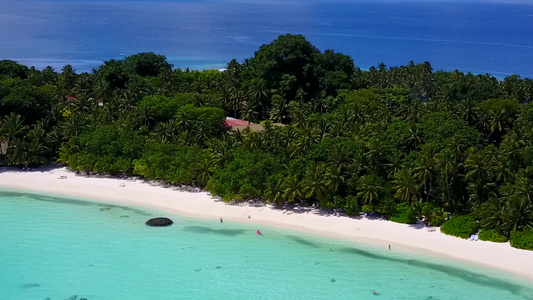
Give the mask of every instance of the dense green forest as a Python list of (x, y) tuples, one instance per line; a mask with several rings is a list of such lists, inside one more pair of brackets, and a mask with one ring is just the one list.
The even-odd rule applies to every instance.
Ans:
[[(533, 228), (533, 106), (533, 80), (514, 75), (500, 81), (493, 76), (456, 72), (434, 71), (428, 62), (397, 67), (377, 66), (365, 71), (356, 67), (351, 57), (329, 50), (321, 52), (301, 35), (282, 35), (271, 43), (260, 47), (252, 57), (240, 63), (233, 59), (224, 71), (211, 70), (199, 71), (173, 69), (164, 56), (143, 52), (120, 60), (108, 60), (90, 73), (77, 74), (69, 64), (57, 73), (51, 66), (39, 71), (8, 60), (0, 61), (0, 140), (6, 153), (0, 152), (0, 165), (30, 167), (57, 162), (83, 172), (115, 174), (132, 174), (176, 184), (199, 186), (228, 201), (262, 198), (271, 203), (297, 202), (339, 209), (350, 215), (371, 212), (388, 216), (395, 222), (412, 223), (423, 215), (434, 225), (440, 225), (451, 217), (461, 215), (492, 240), (505, 239), (516, 232), (524, 241)], [(226, 116), (264, 124), (263, 131), (232, 132), (223, 125)]]

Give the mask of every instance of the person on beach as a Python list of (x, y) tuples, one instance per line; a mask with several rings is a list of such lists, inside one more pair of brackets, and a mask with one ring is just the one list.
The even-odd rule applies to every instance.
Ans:
[(391, 249), (391, 245), (389, 243), (388, 248), (389, 252)]
[(223, 223), (223, 220), (221, 216), (220, 219), (220, 223)]

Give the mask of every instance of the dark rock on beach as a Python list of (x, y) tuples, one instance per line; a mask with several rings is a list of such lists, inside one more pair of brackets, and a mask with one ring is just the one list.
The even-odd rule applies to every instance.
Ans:
[(173, 224), (173, 222), (171, 219), (163, 217), (159, 217), (157, 218), (153, 218), (149, 220), (145, 223), (147, 226), (160, 227), (169, 226)]

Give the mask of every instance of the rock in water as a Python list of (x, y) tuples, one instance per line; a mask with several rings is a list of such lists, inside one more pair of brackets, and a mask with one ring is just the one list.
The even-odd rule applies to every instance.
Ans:
[(21, 285), (21, 288), (24, 289), (36, 288), (42, 286), (39, 284), (35, 283), (31, 283), (29, 284), (25, 284)]
[(160, 227), (169, 226), (173, 224), (173, 222), (171, 219), (163, 217), (159, 217), (157, 218), (153, 218), (149, 220), (145, 223), (147, 226)]

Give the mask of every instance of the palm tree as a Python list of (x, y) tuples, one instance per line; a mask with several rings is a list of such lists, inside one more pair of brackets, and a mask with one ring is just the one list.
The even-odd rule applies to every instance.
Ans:
[(89, 129), (90, 125), (87, 117), (79, 113), (75, 113), (61, 124), (63, 130), (63, 134), (66, 139), (70, 139), (72, 137), (79, 135)]
[(367, 143), (367, 146), (368, 150), (365, 154), (365, 155), (368, 160), (374, 167), (378, 167), (383, 159), (386, 155), (385, 148), (383, 141), (381, 139), (373, 138)]
[(460, 114), (462, 119), (472, 126), (473, 126), (477, 123), (479, 118), (478, 119), (479, 112), (475, 101), (470, 98), (463, 100), (458, 106), (458, 111)]
[(524, 230), (533, 229), (533, 205), (528, 202), (526, 198), (511, 196), (508, 201), (506, 209), (504, 215), (504, 225), (511, 233), (520, 230)]
[(435, 165), (435, 169), (445, 176), (445, 182), (446, 188), (445, 186), (446, 193), (445, 197), (447, 203), (450, 203), (450, 184), (449, 179), (454, 173), (457, 168), (456, 156), (454, 155), (453, 151), (449, 150), (450, 149), (445, 149), (444, 151), (437, 154), (435, 158), (436, 163)]
[(490, 229), (494, 229), (500, 232), (505, 231), (504, 217), (506, 206), (506, 202), (505, 198), (493, 196), (486, 202), (481, 205), (480, 212), (480, 225), (484, 228)]
[(249, 101), (245, 105), (242, 109), (241, 112), (241, 116), (243, 120), (247, 120), (248, 122), (248, 124), (249, 126), (251, 122), (255, 121), (259, 114), (257, 111), (254, 103)]
[(261, 114), (257, 114), (259, 115), (263, 115), (263, 114), (266, 110), (266, 101), (269, 97), (269, 91), (264, 80), (258, 78), (254, 78), (250, 83), (248, 90), (249, 99), (250, 99), (259, 106), (261, 107)]
[(75, 86), (76, 76), (75, 70), (73, 69), (71, 65), (67, 64), (62, 69), (62, 73), (60, 74), (60, 78), (62, 79), (64, 87), (67, 91), (71, 89)]
[(288, 106), (285, 101), (280, 95), (274, 94), (271, 101), (272, 103), (272, 107), (270, 108), (269, 117), (273, 122), (281, 123), (287, 118), (288, 114)]
[(358, 192), (357, 197), (361, 199), (363, 204), (373, 204), (378, 200), (379, 194), (381, 191), (381, 187), (377, 185), (372, 175), (365, 175), (360, 178), (357, 188)]
[(345, 129), (345, 123), (341, 121), (337, 120), (329, 123), (329, 135), (333, 138), (341, 137), (344, 136), (346, 130)]
[(515, 195), (524, 201), (525, 205), (533, 206), (533, 181), (530, 177), (526, 176), (524, 176), (523, 172), (521, 173), (517, 179), (515, 183)]
[(214, 167), (214, 163), (212, 159), (212, 156), (211, 156), (206, 159), (205, 159), (200, 163), (200, 167), (199, 174), (197, 180), (197, 181), (200, 185), (201, 186), (206, 186), (207, 183), (211, 177)]
[(512, 170), (510, 163), (510, 162), (507, 158), (507, 156), (502, 155), (497, 161), (490, 169), (492, 173), (492, 178), (497, 181), (505, 183), (513, 179), (515, 175)]
[(410, 205), (412, 198), (417, 196), (420, 185), (416, 181), (413, 174), (413, 170), (409, 168), (403, 168), (402, 170), (394, 175), (395, 180), (393, 181), (395, 185), (396, 192), (394, 196), (396, 198), (406, 202)]
[(12, 141), (25, 135), (29, 127), (23, 124), (23, 119), (20, 115), (13, 113), (9, 115), (4, 117), (0, 124), (0, 136), (8, 140), (8, 142)]
[(477, 153), (475, 149), (470, 149), (470, 153), (468, 157), (465, 162), (465, 167), (467, 171), (466, 178), (468, 180), (472, 180), (478, 184), (484, 184), (488, 176), (488, 172), (487, 167), (484, 161), (482, 156)]
[(295, 125), (297, 127), (301, 129), (301, 128), (305, 127), (306, 123), (307, 116), (309, 115), (310, 111), (310, 107), (304, 103), (299, 101), (291, 101), (288, 106), (289, 106), (289, 115), (291, 119), (291, 123)]
[(9, 147), (7, 153), (8, 160), (11, 165), (24, 165), (26, 161), (26, 153), (27, 155), (26, 143), (24, 140), (20, 139), (17, 138), (10, 141)]
[(326, 186), (327, 186), (329, 190), (335, 193), (339, 188), (344, 183), (345, 179), (343, 175), (343, 169), (342, 165), (337, 165), (335, 166), (331, 165), (326, 168), (325, 175)]
[(314, 164), (309, 168), (308, 168), (306, 176), (302, 182), (302, 191), (307, 198), (315, 197), (321, 203), (325, 198), (327, 190), (327, 184), (325, 178), (325, 166), (319, 162), (318, 164)]
[(412, 125), (411, 124), (409, 131), (408, 146), (410, 150), (417, 149), (422, 143), (422, 135), (420, 131), (416, 126)]
[(173, 119), (166, 122), (157, 123), (153, 131), (155, 134), (161, 137), (164, 137), (165, 140), (171, 143), (173, 143), (177, 141), (180, 133), (179, 126), (175, 119)]
[(30, 142), (25, 144), (25, 148), (26, 152), (25, 156), (24, 165), (25, 167), (42, 165), (47, 163), (48, 159), (46, 157), (46, 153), (48, 152), (48, 148), (40, 141), (34, 139)]
[(402, 165), (403, 159), (401, 154), (397, 152), (392, 153), (394, 154), (389, 155), (388, 160), (389, 161), (385, 164), (388, 170), (387, 171), (387, 177), (390, 178), (394, 178), (395, 174), (399, 172), (402, 168)]
[(265, 190), (265, 198), (267, 202), (271, 203), (282, 204), (285, 199), (284, 196), (283, 182), (283, 178), (282, 176), (278, 176), (272, 180), (274, 182), (269, 182)]
[(95, 101), (103, 103), (105, 104), (111, 96), (112, 93), (110, 83), (107, 81), (102, 79), (102, 80), (97, 81), (95, 86), (94, 87), (94, 92), (93, 97), (97, 100)]
[(143, 125), (146, 126), (150, 127), (155, 121), (154, 114), (149, 106), (142, 106), (139, 113), (139, 117), (141, 120)]
[[(423, 159), (414, 170), (414, 178), (419, 181), (421, 181), (424, 185), (425, 202), (428, 202), (431, 195), (431, 187), (433, 180), (435, 168), (435, 162), (432, 156), (426, 155)], [(429, 186), (428, 184), (429, 181)]]
[(309, 136), (307, 135), (301, 135), (295, 142), (290, 144), (289, 147), (291, 151), (291, 155), (289, 156), (292, 158), (297, 157), (297, 156), (308, 152), (311, 148), (313, 144), (313, 142)]
[(282, 187), (283, 191), (283, 199), (288, 202), (294, 202), (295, 199), (299, 199), (301, 198), (303, 194), (301, 181), (299, 179), (297, 175), (293, 175), (286, 177), (283, 181)]
[(257, 149), (261, 149), (261, 137), (258, 132), (247, 132), (244, 137), (243, 141), (243, 145), (247, 150), (252, 151)]

